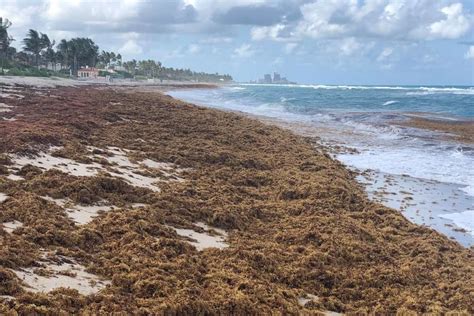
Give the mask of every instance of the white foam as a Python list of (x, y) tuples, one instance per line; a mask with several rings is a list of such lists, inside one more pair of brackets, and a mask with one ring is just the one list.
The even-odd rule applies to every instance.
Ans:
[[(201, 251), (208, 248), (214, 248), (223, 249), (229, 246), (225, 241), (227, 237), (227, 232), (221, 229), (215, 228), (199, 222), (195, 225), (203, 228), (206, 232), (204, 233), (200, 233), (190, 229), (180, 229), (172, 227), (176, 232), (179, 236), (188, 237), (192, 239), (189, 243), (196, 247), (197, 251)], [(208, 232), (210, 229), (214, 230), (217, 235), (210, 235)]]
[(439, 217), (450, 220), (457, 226), (460, 228), (464, 229), (474, 236), (474, 211), (470, 210), (458, 213), (454, 213), (439, 215)]
[(13, 221), (1, 223), (1, 226), (3, 226), (3, 229), (9, 233), (11, 233), (17, 229), (22, 227), (24, 223), (14, 220)]
[(396, 101), (392, 100), (390, 101), (388, 101), (384, 103), (383, 102), (383, 106), (385, 106), (398, 103), (400, 101)]
[(457, 150), (439, 149), (428, 149), (406, 143), (404, 146), (379, 146), (375, 145), (361, 149), (359, 154), (341, 154), (336, 157), (346, 164), (361, 170), (371, 169), (391, 174), (402, 175), (407, 174), (416, 178), (432, 180), (449, 183), (465, 185), (464, 191), (469, 194), (474, 196), (472, 189), (466, 189), (474, 186), (474, 168), (467, 167), (473, 165), (473, 158), (466, 154)]

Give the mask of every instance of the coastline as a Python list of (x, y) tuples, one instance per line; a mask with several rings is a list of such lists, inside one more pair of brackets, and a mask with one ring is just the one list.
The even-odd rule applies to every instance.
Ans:
[[(0, 222), (21, 222), (22, 226), (9, 232), (0, 229), (1, 256), (0, 271), (7, 285), (0, 295), (13, 297), (0, 302), (0, 311), (7, 313), (12, 311), (117, 312), (154, 312), (261, 313), (282, 312), (292, 314), (304, 312), (428, 312), (441, 313), (449, 311), (472, 313), (473, 252), (433, 230), (410, 223), (399, 212), (370, 201), (350, 171), (329, 156), (325, 148), (291, 132), (240, 115), (191, 105), (158, 93), (141, 93), (114, 87), (68, 87), (43, 90), (20, 87), (15, 93), (23, 97), (1, 97), (0, 101), (12, 107), (7, 115), (15, 121), (0, 121), (5, 136), (0, 140), (0, 155), (44, 153), (51, 146), (63, 148), (52, 156), (102, 168), (100, 172), (88, 177), (24, 166), (14, 173), (8, 158), (1, 160), (0, 192), (8, 197), (0, 206)], [(109, 283), (91, 299), (66, 290), (45, 293), (30, 293), (12, 273), (38, 264), (44, 248), (57, 255), (70, 257)], [(152, 177), (177, 171), (179, 180), (165, 175), (158, 191), (132, 185), (110, 169), (125, 160), (127, 169), (147, 160), (174, 166), (157, 171), (144, 169), (135, 174)], [(56, 200), (67, 198), (78, 204), (90, 205), (106, 199), (117, 207), (113, 210), (100, 213), (89, 223), (79, 226), (70, 219), (64, 209), (45, 200), (44, 195)], [(223, 249), (197, 250), (186, 236), (179, 235), (179, 229), (227, 237)], [(114, 164), (106, 163), (104, 151), (116, 158)], [(13, 181), (11, 174), (24, 179)], [(143, 204), (138, 208), (132, 208), (132, 204)], [(201, 222), (216, 229), (209, 230)], [(31, 307), (40, 300), (41, 306)], [(25, 251), (18, 255), (18, 247)]]

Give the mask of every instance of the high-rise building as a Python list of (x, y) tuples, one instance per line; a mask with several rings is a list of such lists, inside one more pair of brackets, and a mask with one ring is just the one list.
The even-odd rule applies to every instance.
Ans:
[(273, 78), (273, 83), (277, 83), (281, 81), (281, 77), (279, 73), (275, 72), (274, 71)]
[(270, 74), (265, 74), (264, 77), (264, 82), (267, 83), (271, 84), (272, 82), (272, 78)]

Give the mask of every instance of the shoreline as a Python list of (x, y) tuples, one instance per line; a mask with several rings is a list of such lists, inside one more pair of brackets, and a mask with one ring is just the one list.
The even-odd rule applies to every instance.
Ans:
[(405, 122), (394, 122), (401, 126), (405, 126), (418, 128), (437, 132), (446, 133), (445, 138), (469, 144), (474, 144), (474, 120), (469, 121), (463, 120), (452, 121), (432, 118), (418, 117), (407, 115), (409, 120)]
[[(199, 100), (198, 104), (202, 106), (240, 114), (256, 119), (265, 123), (283, 128), (302, 136), (311, 138), (316, 142), (323, 145), (333, 158), (342, 162), (359, 177), (358, 181), (372, 199), (397, 210), (404, 214), (406, 218), (416, 224), (431, 227), (451, 238), (455, 239), (467, 248), (474, 246), (473, 228), (469, 229), (463, 221), (469, 221), (469, 212), (474, 204), (474, 199), (471, 193), (472, 187), (469, 183), (452, 177), (447, 179), (429, 173), (425, 174), (415, 170), (403, 168), (388, 168), (373, 158), (374, 154), (382, 160), (391, 158), (395, 153), (388, 151), (389, 157), (383, 155), (383, 151), (376, 149), (383, 145), (370, 135), (375, 130), (370, 126), (364, 126), (362, 130), (352, 129), (351, 125), (333, 126), (324, 122), (309, 120), (303, 117), (291, 117), (287, 119), (279, 117), (267, 116), (246, 111), (221, 108), (214, 101), (208, 100), (214, 105), (208, 105), (202, 96), (197, 100), (193, 94), (171, 93), (175, 97), (193, 101)], [(403, 135), (401, 139), (405, 138), (418, 139), (421, 147), (438, 145), (447, 148), (458, 148), (462, 151), (468, 152), (472, 150), (469, 143), (464, 143), (454, 139), (453, 134), (410, 126), (407, 119), (411, 118), (416, 114), (395, 112), (391, 114), (384, 113), (388, 120), (378, 122), (378, 126), (373, 127)], [(380, 169), (364, 162), (364, 158), (376, 163)], [(406, 196), (407, 192), (416, 193), (417, 198), (413, 200), (411, 196)], [(372, 174), (369, 181), (363, 177), (368, 174)], [(430, 155), (426, 154), (420, 157), (430, 159)], [(400, 157), (411, 160), (410, 156)], [(245, 108), (242, 104), (236, 108)], [(396, 160), (392, 164), (396, 164), (400, 161)], [(428, 160), (432, 164), (437, 162)]]
[[(40, 300), (45, 303), (39, 307), (42, 311), (85, 312), (163, 312), (252, 313), (381, 312), (473, 312), (469, 294), (474, 281), (473, 252), (433, 230), (412, 224), (396, 211), (369, 200), (352, 173), (309, 139), (241, 115), (192, 105), (158, 93), (142, 93), (114, 87), (64, 87), (47, 90), (21, 87), (10, 93), (23, 96), (0, 97), (0, 101), (11, 107), (7, 115), (15, 121), (0, 121), (4, 136), (0, 141), (0, 190), (7, 198), (0, 203), (0, 220), (10, 230), (0, 229), (1, 259), (0, 272), (8, 286), (1, 293), (0, 312), (24, 311)], [(15, 272), (32, 273), (29, 269), (43, 263), (43, 277), (58, 270), (64, 259), (85, 277), (101, 279), (93, 301), (68, 290), (34, 294), (15, 277)], [(71, 217), (83, 208), (105, 205), (111, 208), (94, 213), (86, 223), (76, 224)], [(209, 249), (202, 240), (218, 246)]]

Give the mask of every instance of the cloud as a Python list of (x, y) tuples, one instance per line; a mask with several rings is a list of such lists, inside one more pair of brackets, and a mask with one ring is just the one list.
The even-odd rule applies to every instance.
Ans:
[(465, 56), (464, 54), (465, 59), (470, 59), (474, 60), (474, 45), (472, 46), (470, 46), (468, 50), (465, 54)]
[(230, 43), (234, 40), (230, 37), (212, 37), (201, 40), (200, 42), (204, 44), (217, 44), (226, 43)]
[(355, 52), (359, 51), (362, 47), (362, 45), (353, 38), (347, 38), (349, 39), (345, 39), (342, 41), (342, 45), (340, 47), (340, 54), (344, 56), (350, 56), (354, 54)]
[(464, 34), (469, 30), (470, 24), (468, 17), (464, 15), (463, 11), (463, 7), (461, 3), (455, 3), (451, 5), (444, 7), (440, 10), (445, 16), (445, 19), (435, 22), (430, 25), (430, 29), (431, 35), (437, 38), (442, 38), (453, 39), (458, 38)]
[(294, 50), (298, 47), (298, 44), (296, 43), (287, 43), (284, 48), (285, 53), (288, 54), (292, 54)]
[(252, 28), (251, 32), (251, 36), (252, 40), (256, 41), (260, 41), (268, 38), (274, 40), (278, 41), (282, 41), (286, 39), (284, 32), (287, 28), (288, 27), (282, 24), (275, 24), (277, 25), (261, 27), (256, 27)]
[(200, 52), (201, 51), (201, 47), (199, 45), (195, 44), (190, 44), (188, 48), (188, 52), (191, 54), (195, 54)]
[(253, 56), (256, 52), (256, 50), (254, 50), (250, 44), (242, 44), (242, 45), (234, 50), (234, 54), (233, 55), (234, 57), (243, 58), (248, 58)]
[(461, 37), (467, 33), (471, 27), (472, 16), (464, 10), (462, 3), (450, 1), (412, 0), (408, 1), (394, 0), (368, 0), (364, 1), (348, 0), (317, 0), (312, 2), (301, 4), (300, 9), (302, 16), (299, 20), (295, 21), (280, 22), (270, 26), (257, 26), (251, 30), (252, 38), (260, 40), (266, 39), (277, 40), (291, 39), (298, 40), (305, 38), (321, 39), (328, 38), (345, 38), (349, 37), (362, 38), (378, 38), (392, 40), (414, 40), (455, 39)]
[(123, 46), (118, 49), (119, 52), (123, 55), (128, 57), (130, 56), (134, 56), (139, 55), (143, 53), (143, 48), (137, 43), (135, 39), (130, 39), (125, 42)]
[(221, 24), (244, 25), (252, 25), (269, 26), (278, 23), (283, 20), (296, 20), (300, 18), (301, 14), (298, 8), (293, 6), (288, 6), (286, 1), (270, 5), (258, 5), (236, 6), (231, 8), (225, 12), (216, 12), (213, 18), (214, 21)]
[(381, 52), (377, 58), (378, 63), (379, 62), (382, 62), (386, 60), (392, 55), (394, 51), (393, 48), (387, 47), (389, 48), (386, 48)]

